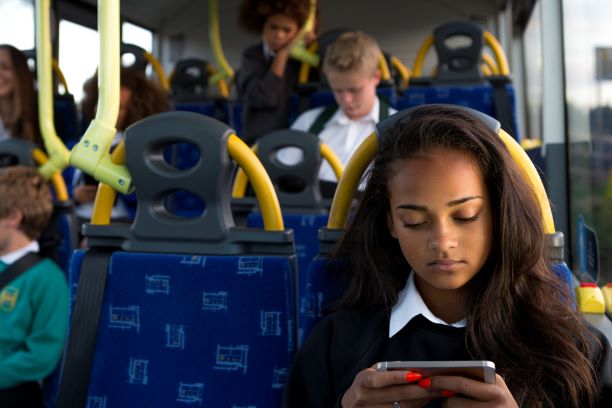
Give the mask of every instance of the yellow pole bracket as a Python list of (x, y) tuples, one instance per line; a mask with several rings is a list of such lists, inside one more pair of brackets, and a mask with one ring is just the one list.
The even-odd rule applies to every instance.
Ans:
[(126, 166), (117, 164), (112, 161), (109, 151), (116, 132), (115, 127), (119, 111), (120, 69), (120, 36), (119, 23), (120, 19), (119, 6), (119, 0), (100, 0), (98, 7), (98, 30), (100, 34), (100, 66), (98, 78), (98, 87), (99, 91), (98, 106), (95, 119), (91, 123), (80, 142), (76, 144), (70, 157), (70, 164), (93, 176), (97, 180), (124, 194), (128, 194), (132, 189), (132, 180)]

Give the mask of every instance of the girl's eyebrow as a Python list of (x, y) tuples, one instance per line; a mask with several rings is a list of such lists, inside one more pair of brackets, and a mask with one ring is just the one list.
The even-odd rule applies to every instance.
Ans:
[[(454, 206), (476, 199), (485, 199), (481, 196), (468, 196), (459, 199), (453, 200), (447, 203), (447, 206), (450, 207)], [(396, 207), (396, 209), (408, 209), (416, 211), (420, 211), (424, 212), (427, 211), (427, 207), (425, 206), (413, 204), (401, 204)]]

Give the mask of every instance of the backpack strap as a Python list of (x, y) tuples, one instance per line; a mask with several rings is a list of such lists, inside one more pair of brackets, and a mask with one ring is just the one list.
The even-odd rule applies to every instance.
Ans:
[(334, 104), (335, 105), (330, 105), (323, 109), (319, 115), (318, 115), (313, 123), (307, 131), (318, 136), (321, 132), (326, 124), (336, 112), (339, 106)]
[(7, 266), (4, 270), (0, 275), (0, 291), (11, 282), (18, 277), (30, 269), (37, 264), (42, 260), (36, 253), (32, 252), (28, 252), (13, 263)]

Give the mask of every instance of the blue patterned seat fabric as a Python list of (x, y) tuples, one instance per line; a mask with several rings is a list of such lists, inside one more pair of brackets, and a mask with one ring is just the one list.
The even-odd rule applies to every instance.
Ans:
[[(308, 288), (313, 285), (309, 272), (309, 268), (319, 250), (318, 230), (327, 224), (328, 218), (328, 214), (297, 215), (299, 214), (285, 214), (283, 217), (285, 228), (293, 229), (294, 235), (297, 259), (297, 294), (299, 311), (298, 312), (298, 347), (302, 345), (302, 341), (305, 337), (305, 324), (310, 321), (315, 316), (321, 317), (320, 305), (309, 293)], [(257, 228), (263, 227), (263, 222), (260, 213), (250, 213), (247, 219), (247, 226)], [(319, 287), (318, 280), (318, 275), (316, 275), (317, 282), (314, 283), (315, 287)]]
[[(295, 351), (294, 336), (295, 321), (293, 264), (290, 257), (258, 256), (200, 256), (115, 252), (111, 258), (89, 389), (87, 407), (218, 407), (279, 407), (287, 369)], [(73, 259), (70, 276), (73, 301), (84, 252), (78, 251)]]

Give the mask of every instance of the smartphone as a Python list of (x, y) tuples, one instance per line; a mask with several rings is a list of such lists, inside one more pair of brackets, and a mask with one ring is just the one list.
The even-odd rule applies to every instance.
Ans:
[(492, 361), (478, 360), (473, 361), (397, 361), (381, 362), (376, 365), (377, 371), (404, 370), (408, 370), (420, 373), (424, 378), (436, 375), (452, 375), (465, 377), (481, 381), (486, 383), (495, 384), (495, 365)]

